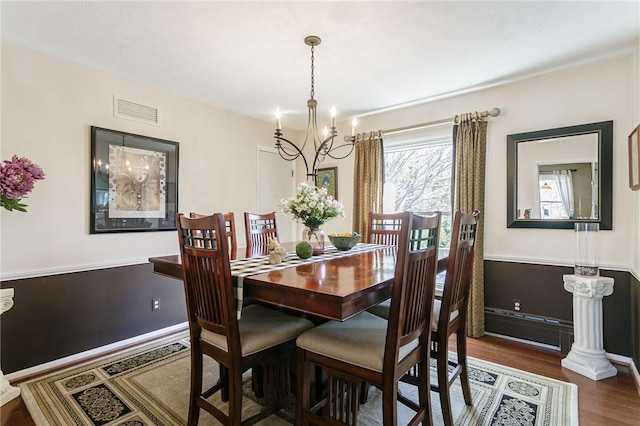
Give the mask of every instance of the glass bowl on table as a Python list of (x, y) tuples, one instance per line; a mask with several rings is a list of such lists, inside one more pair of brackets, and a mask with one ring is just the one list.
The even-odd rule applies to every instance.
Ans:
[(355, 233), (343, 233), (339, 234), (333, 233), (329, 235), (329, 239), (331, 242), (337, 249), (342, 251), (349, 250), (355, 246), (361, 239), (361, 235), (354, 232)]

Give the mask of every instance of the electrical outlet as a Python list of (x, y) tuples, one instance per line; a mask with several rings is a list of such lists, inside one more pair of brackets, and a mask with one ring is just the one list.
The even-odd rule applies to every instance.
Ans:
[(160, 310), (160, 299), (152, 299), (152, 311), (156, 311)]
[(514, 298), (514, 310), (516, 311), (520, 311), (521, 307), (521, 301), (519, 300), (515, 300)]

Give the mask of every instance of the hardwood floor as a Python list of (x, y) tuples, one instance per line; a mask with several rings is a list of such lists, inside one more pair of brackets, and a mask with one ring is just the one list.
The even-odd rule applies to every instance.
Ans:
[[(577, 384), (578, 390), (580, 426), (622, 425), (640, 426), (640, 391), (626, 367), (618, 366), (618, 376), (598, 381), (593, 381), (579, 374), (563, 368), (560, 363), (564, 356), (558, 352), (491, 336), (486, 336), (480, 339), (468, 339), (468, 350), (470, 356), (541, 375)], [(0, 408), (0, 426), (35, 426), (22, 399), (18, 397)], [(453, 351), (455, 346), (451, 345)]]

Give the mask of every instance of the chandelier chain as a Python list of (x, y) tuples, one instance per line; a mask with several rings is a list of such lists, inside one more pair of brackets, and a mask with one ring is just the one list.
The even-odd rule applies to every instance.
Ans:
[(315, 45), (311, 45), (311, 85), (310, 98), (314, 100), (314, 49)]

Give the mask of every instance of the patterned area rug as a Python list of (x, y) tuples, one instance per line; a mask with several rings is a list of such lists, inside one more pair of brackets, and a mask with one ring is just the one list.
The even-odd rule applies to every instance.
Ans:
[[(188, 407), (190, 358), (188, 335), (182, 334), (112, 356), (42, 377), (20, 384), (22, 396), (36, 425), (136, 426), (149, 425), (185, 425)], [(469, 358), (473, 406), (469, 407), (464, 404), (459, 383), (454, 383), (452, 390), (453, 415), (456, 425), (537, 425), (557, 426), (578, 424), (577, 393), (576, 385), (532, 374), (476, 359)], [(367, 403), (360, 408), (359, 416), (360, 424), (376, 426), (381, 422), (381, 393), (372, 387)], [(258, 423), (269, 426), (293, 424), (293, 406)], [(248, 373), (245, 382), (245, 398), (243, 409), (245, 416), (259, 409), (260, 400), (256, 399), (250, 389), (250, 377)], [(218, 376), (218, 366), (213, 362), (207, 362), (204, 367), (208, 374), (204, 384), (214, 383)], [(434, 424), (442, 424), (438, 394), (432, 393)], [(399, 403), (399, 424), (405, 424), (413, 413)], [(207, 412), (201, 412), (199, 426), (219, 424)], [(415, 395), (414, 387), (402, 384), (401, 391), (406, 395)], [(212, 397), (214, 404), (224, 407), (224, 403)]]

